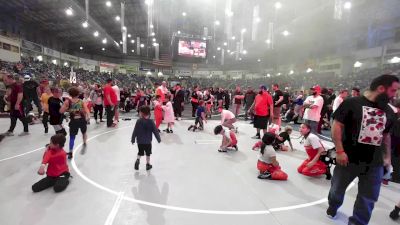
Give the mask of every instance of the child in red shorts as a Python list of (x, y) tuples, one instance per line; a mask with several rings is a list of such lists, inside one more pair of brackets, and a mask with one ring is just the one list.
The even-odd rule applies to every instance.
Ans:
[(63, 148), (66, 141), (65, 135), (61, 134), (57, 134), (52, 137), (49, 145), (43, 156), (42, 164), (39, 169), (38, 172), (39, 175), (44, 175), (47, 165), (46, 177), (35, 183), (32, 187), (33, 192), (39, 192), (53, 186), (54, 192), (61, 192), (65, 190), (69, 184), (69, 179), (70, 175), (66, 159), (66, 153)]
[(265, 133), (263, 136), (261, 146), (259, 142), (254, 145), (252, 150), (260, 149), (260, 155), (257, 164), (257, 168), (259, 171), (258, 179), (284, 180), (287, 180), (288, 176), (285, 172), (282, 171), (276, 158), (276, 153), (272, 145), (275, 140), (275, 135), (271, 133)]
[(235, 132), (234, 130), (226, 131), (228, 130), (223, 129), (222, 125), (219, 125), (215, 127), (214, 132), (215, 135), (222, 135), (222, 143), (218, 151), (221, 152), (227, 152), (227, 150), (238, 150), (237, 143), (238, 143)]
[[(161, 97), (160, 95), (156, 95), (155, 100), (153, 103), (154, 105), (154, 112), (155, 124), (158, 131), (159, 132), (160, 132), (159, 127), (161, 124), (163, 119), (163, 115), (162, 106)], [(139, 109), (138, 110), (139, 112)]]

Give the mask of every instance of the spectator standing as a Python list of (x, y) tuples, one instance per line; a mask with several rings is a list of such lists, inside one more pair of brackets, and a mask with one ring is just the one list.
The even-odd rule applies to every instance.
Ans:
[(303, 118), (304, 119), (306, 124), (310, 125), (311, 131), (312, 133), (317, 134), (318, 123), (319, 123), (321, 117), (321, 113), (324, 101), (322, 97), (320, 96), (321, 90), (320, 86), (316, 85), (310, 89), (312, 95), (307, 97), (303, 105), (305, 109), (304, 113)]
[(249, 110), (250, 111), (254, 109), (254, 126), (257, 130), (257, 132), (253, 139), (261, 139), (260, 132), (261, 128), (263, 130), (263, 134), (267, 133), (268, 122), (270, 118), (274, 115), (273, 105), (273, 101), (271, 96), (267, 91), (267, 89), (265, 85), (261, 85), (260, 88), (259, 94), (255, 97), (255, 100)]
[(242, 92), (241, 93), (241, 89), (240, 86), (237, 86), (235, 91), (234, 94), (234, 104), (233, 108), (234, 112), (236, 118), (239, 118), (238, 117), (244, 96)]
[(105, 86), (103, 91), (104, 93), (104, 104), (107, 115), (107, 127), (115, 127), (116, 125), (113, 121), (115, 110), (114, 111), (117, 101), (117, 97), (112, 87), (113, 82), (114, 81), (110, 78), (107, 79), (107, 83)]
[(251, 106), (254, 102), (255, 96), (256, 98), (256, 93), (254, 92), (252, 87), (249, 86), (247, 91), (245, 95), (244, 101), (245, 111), (245, 121), (246, 119), (247, 121), (249, 114), (252, 121), (253, 119), (253, 113), (249, 112), (251, 113), (248, 112)]
[(281, 108), (284, 103), (284, 99), (283, 92), (279, 89), (279, 85), (277, 84), (271, 85), (274, 92), (273, 95), (273, 100), (274, 106), (273, 113), (272, 122), (280, 127), (281, 123)]

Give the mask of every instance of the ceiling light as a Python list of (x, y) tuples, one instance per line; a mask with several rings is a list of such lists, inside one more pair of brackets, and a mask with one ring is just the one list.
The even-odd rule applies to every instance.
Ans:
[(207, 40), (207, 38), (205, 37), (201, 38), (204, 40)]
[(246, 29), (244, 27), (241, 31), (241, 33), (245, 33), (246, 31)]
[(221, 49), (221, 47), (217, 47), (217, 51), (220, 51)]
[(117, 47), (119, 47), (119, 43), (115, 41), (114, 42)]
[(158, 43), (153, 43), (154, 48), (155, 47), (159, 45)]
[(40, 54), (38, 57), (37, 55), (37, 60), (40, 61), (44, 60), (43, 59), (43, 58)]
[(393, 64), (398, 63), (400, 63), (400, 58), (396, 56), (393, 57), (393, 58), (388, 61)]
[(358, 61), (357, 60), (354, 64), (354, 68), (360, 68), (362, 65), (362, 63)]
[(226, 16), (230, 17), (233, 16), (233, 12), (227, 9), (225, 11)]
[(152, 24), (150, 24), (150, 28), (154, 28), (154, 25)]
[(277, 76), (280, 76), (281, 75), (280, 71), (278, 74), (277, 72)]
[(120, 40), (119, 44), (123, 44), (122, 40), (121, 42)]
[(233, 35), (232, 40), (235, 40), (235, 36), (234, 37)]
[(267, 76), (268, 78), (272, 76), (268, 73)]
[(309, 67), (306, 71), (307, 73), (311, 73), (313, 70), (310, 68)]
[(144, 46), (144, 44), (140, 44), (140, 47), (143, 48)]
[(102, 51), (105, 51), (105, 48), (102, 48)]
[(343, 6), (345, 10), (346, 9), (348, 10), (352, 8), (352, 3), (350, 1), (346, 1)]
[(186, 17), (185, 16), (188, 14), (186, 12), (182, 12), (182, 16)]
[(289, 73), (290, 75), (294, 74), (294, 71), (292, 70), (291, 69)]
[(265, 42), (268, 44), (272, 43), (271, 42), (270, 38), (269, 40), (268, 38)]
[(218, 20), (216, 20), (215, 23), (215, 25), (219, 26), (220, 25), (220, 21)]
[(274, 5), (276, 9), (278, 9), (282, 8), (282, 3), (278, 2), (277, 1)]
[(134, 42), (135, 44), (135, 40), (131, 40), (132, 45)]
[(246, 52), (248, 51), (244, 50), (243, 49), (242, 54), (246, 55), (248, 53)]
[(156, 40), (156, 38), (153, 38), (152, 41), (155, 42)]
[(228, 48), (227, 52), (230, 53), (230, 50)]
[(214, 54), (213, 58), (215, 59), (216, 57)]
[(102, 41), (103, 44), (106, 44), (107, 43), (107, 39), (105, 37)]
[(227, 42), (224, 42), (223, 45), (226, 46), (227, 46)]
[(261, 59), (258, 59), (257, 62), (261, 62)]
[(134, 53), (136, 51), (132, 49), (131, 52)]
[(116, 16), (115, 19), (116, 21), (120, 21), (120, 16)]
[(177, 33), (180, 34), (181, 34), (181, 31), (178, 30)]
[(82, 26), (85, 28), (87, 28), (89, 24), (88, 23), (87, 21), (86, 21), (82, 23)]
[(290, 35), (289, 31), (286, 30), (281, 33), (285, 36), (286, 36)]
[(259, 18), (256, 18), (255, 22), (256, 20), (256, 24), (257, 23), (261, 22), (261, 18), (257, 17)]
[(68, 62), (64, 62), (64, 66), (67, 67), (68, 67), (69, 63), (68, 65)]
[(148, 5), (152, 4), (151, 3), (151, 1), (149, 0), (145, 0), (145, 4)]
[(106, 1), (106, 5), (107, 7), (111, 7), (112, 4), (111, 1)]
[(83, 50), (83, 47), (81, 45), (80, 50)]
[(69, 9), (68, 7), (65, 11), (66, 15), (71, 16), (73, 15), (73, 11), (71, 7)]
[(56, 65), (57, 65), (57, 60), (53, 59), (55, 60), (52, 60), (52, 63)]
[(126, 35), (129, 37), (127, 38), (131, 38), (131, 34)]
[(243, 58), (239, 58), (239, 61), (243, 60), (241, 59)]
[(152, 31), (151, 36), (155, 36), (155, 32), (153, 32)]
[(99, 32), (97, 31), (96, 31), (92, 34), (96, 37), (100, 36), (99, 35)]
[(121, 28), (125, 31), (127, 29), (126, 26), (124, 26)]

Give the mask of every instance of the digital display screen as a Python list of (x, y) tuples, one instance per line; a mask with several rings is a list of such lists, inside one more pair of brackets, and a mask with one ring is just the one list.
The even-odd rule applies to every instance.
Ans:
[(179, 56), (197, 58), (206, 58), (206, 45), (207, 45), (206, 41), (194, 40), (179, 40), (178, 49), (178, 54)]

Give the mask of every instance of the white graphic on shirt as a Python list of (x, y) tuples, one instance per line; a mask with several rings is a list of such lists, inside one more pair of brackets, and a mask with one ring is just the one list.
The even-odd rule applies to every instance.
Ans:
[(359, 143), (377, 146), (381, 146), (383, 137), (383, 132), (385, 128), (385, 125), (387, 120), (385, 112), (383, 110), (371, 107), (365, 106), (363, 106), (362, 111), (362, 121), (359, 135), (358, 140)]

